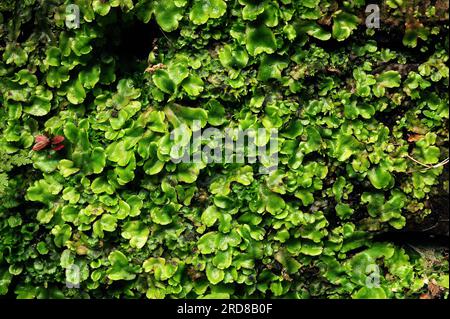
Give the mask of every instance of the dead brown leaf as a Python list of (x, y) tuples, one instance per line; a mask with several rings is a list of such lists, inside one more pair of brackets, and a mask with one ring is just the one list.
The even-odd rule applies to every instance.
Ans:
[(407, 139), (410, 143), (418, 141), (423, 138), (423, 135), (419, 134), (410, 134)]
[(438, 297), (441, 293), (441, 288), (434, 279), (428, 283), (428, 287), (429, 293), (430, 294), (432, 298), (434, 298)]
[(165, 64), (159, 63), (155, 65), (152, 65), (148, 66), (145, 70), (145, 72), (150, 73), (154, 73), (156, 70), (165, 68), (167, 66), (163, 65)]

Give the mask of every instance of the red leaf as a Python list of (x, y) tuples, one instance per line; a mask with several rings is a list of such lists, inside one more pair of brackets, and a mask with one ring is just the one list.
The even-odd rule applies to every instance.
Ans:
[(56, 135), (58, 136), (53, 137), (51, 141), (53, 145), (54, 144), (58, 144), (64, 141), (65, 140), (64, 136), (60, 135)]
[(41, 142), (49, 144), (48, 143), (50, 142), (48, 137), (44, 135), (38, 135), (36, 136), (35, 137), (35, 141), (36, 143), (40, 143)]
[(59, 144), (59, 145), (53, 147), (52, 150), (56, 151), (60, 150), (64, 148), (64, 145), (63, 144)]
[(33, 147), (32, 150), (37, 151), (44, 149), (46, 146), (47, 148), (48, 142), (42, 141), (41, 142), (37, 142)]

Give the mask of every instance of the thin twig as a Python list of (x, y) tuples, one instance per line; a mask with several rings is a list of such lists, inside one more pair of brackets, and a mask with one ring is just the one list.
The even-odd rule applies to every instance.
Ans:
[(167, 39), (171, 47), (173, 47), (173, 43), (168, 37), (164, 31), (165, 30), (162, 30), (161, 26), (160, 29), (165, 38)]
[(426, 164), (423, 163), (415, 159), (411, 156), (408, 154), (405, 156), (407, 157), (411, 160), (418, 164), (428, 168), (433, 168), (430, 165)]
[[(447, 158), (442, 161), (438, 163), (433, 165), (425, 164), (417, 160), (408, 154), (405, 156), (414, 162), (422, 166), (426, 167), (426, 169), (419, 170), (417, 171), (422, 171), (430, 169), (437, 168), (441, 166), (443, 166), (449, 163), (449, 158)], [(409, 173), (413, 172), (415, 171), (411, 171)]]

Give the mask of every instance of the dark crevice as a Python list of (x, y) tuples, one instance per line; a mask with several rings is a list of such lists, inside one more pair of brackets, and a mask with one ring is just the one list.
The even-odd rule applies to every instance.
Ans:
[(435, 189), (438, 190), (437, 194), (432, 195), (429, 201), (431, 209), (431, 214), (419, 221), (412, 220), (408, 220), (406, 226), (400, 230), (390, 230), (390, 231), (377, 234), (374, 239), (378, 241), (385, 241), (392, 242), (396, 244), (407, 244), (434, 247), (448, 247), (449, 243), (449, 201), (448, 192), (441, 190), (444, 189), (442, 183), (448, 179), (449, 170), (447, 166), (440, 178), (440, 185), (435, 186)]
[(48, 17), (49, 15), (49, 8), (46, 2), (41, 2), (41, 5), (32, 9), (32, 10), (27, 7), (24, 7), (20, 4), (16, 9), (15, 16), (26, 17), (23, 10), (28, 10), (33, 11), (29, 19), (20, 25), (20, 32), (16, 40), (19, 43), (25, 42), (27, 40), (34, 34), (40, 36), (44, 34), (48, 35), (49, 37), (53, 36), (50, 29), (50, 25), (51, 23)]
[(130, 19), (130, 16), (118, 11), (116, 20), (111, 23), (104, 26), (104, 37), (95, 50), (115, 57), (117, 70), (116, 73), (117, 79), (137, 72), (142, 73), (147, 66), (147, 58), (149, 54), (153, 49), (155, 44), (155, 40), (163, 36), (160, 29), (153, 19), (149, 23), (145, 23), (137, 19)]
[(431, 234), (426, 232), (396, 231), (390, 231), (392, 232), (387, 232), (376, 235), (373, 238), (374, 241), (387, 242), (393, 243), (399, 245), (403, 245), (407, 244), (424, 246), (437, 247), (448, 247), (449, 241), (449, 236)]

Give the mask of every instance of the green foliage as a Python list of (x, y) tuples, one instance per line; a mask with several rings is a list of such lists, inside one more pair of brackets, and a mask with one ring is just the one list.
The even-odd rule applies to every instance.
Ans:
[[(7, 1), (0, 5), (0, 268), (0, 295), (34, 298), (418, 298), (434, 282), (448, 296), (448, 260), (440, 254), (430, 266), (425, 255), (405, 246), (372, 240), (375, 233), (404, 229), (408, 223), (419, 223), (432, 212), (434, 194), (448, 189), (443, 179), (448, 149), (448, 22), (439, 21), (438, 6), (406, 8), (407, 1), (382, 1), (382, 13), (389, 15), (377, 30), (366, 29), (364, 1), (154, 0), (71, 1), (56, 0), (50, 5), (43, 1)], [(189, 145), (190, 139), (202, 129), (215, 128), (224, 136), (236, 129), (277, 129), (278, 167), (266, 175), (259, 172), (260, 167), (271, 167), (267, 160), (239, 163), (176, 163), (171, 161), (215, 141), (203, 141), (203, 145)], [(153, 48), (130, 59), (121, 50), (130, 25), (152, 24), (154, 36)], [(65, 23), (65, 7), (73, 2), (80, 7), (80, 27), (70, 29)], [(379, 286), (366, 285), (374, 269), (379, 269)], [(49, 147), (33, 148), (37, 135), (49, 139)], [(269, 140), (258, 136), (253, 144), (265, 146)], [(248, 143), (243, 150), (246, 157), (253, 155)], [(65, 138), (60, 144), (50, 142), (57, 135)], [(396, 44), (389, 41), (385, 35), (395, 35)]]

